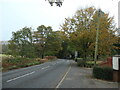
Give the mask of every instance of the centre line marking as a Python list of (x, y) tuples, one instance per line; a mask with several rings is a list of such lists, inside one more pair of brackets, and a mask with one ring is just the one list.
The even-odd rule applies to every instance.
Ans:
[(16, 80), (23, 77), (30, 75), (36, 72), (34, 71), (32, 72), (21, 76), (8, 80), (6, 81), (8, 82), (12, 82), (10, 81)]
[(62, 79), (58, 84), (59, 85), (57, 85), (55, 90), (58, 88), (59, 88), (59, 87), (65, 79), (67, 75), (71, 68), (71, 65), (65, 74)]
[(45, 69), (49, 68), (51, 66), (46, 66), (48, 67), (43, 67), (42, 70)]

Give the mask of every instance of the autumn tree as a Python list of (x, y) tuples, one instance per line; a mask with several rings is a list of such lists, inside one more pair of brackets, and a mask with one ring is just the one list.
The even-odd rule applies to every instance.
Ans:
[(65, 21), (61, 27), (61, 31), (64, 32), (65, 36), (70, 39), (70, 41), (74, 47), (74, 50), (79, 51), (81, 58), (82, 56), (85, 60), (89, 56), (94, 58), (95, 43), (97, 27), (98, 23), (98, 18), (100, 18), (99, 36), (98, 49), (98, 54), (99, 56), (106, 55), (111, 55), (112, 52), (111, 51), (113, 47), (113, 44), (116, 43), (117, 39), (115, 33), (115, 29), (114, 22), (113, 24), (114, 19), (113, 17), (109, 17), (109, 14), (104, 12), (101, 9), (100, 14), (100, 16), (98, 16), (98, 10), (97, 10), (93, 7), (89, 7), (91, 8), (87, 8), (78, 10), (77, 11), (73, 17), (71, 19), (70, 17), (65, 19)]

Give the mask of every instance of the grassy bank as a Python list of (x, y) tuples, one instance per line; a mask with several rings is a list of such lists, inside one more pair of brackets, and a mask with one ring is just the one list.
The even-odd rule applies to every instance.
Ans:
[(33, 58), (19, 57), (21, 56), (14, 57), (10, 55), (1, 55), (3, 54), (0, 55), (2, 58), (2, 70), (5, 71), (16, 69), (23, 68), (23, 67), (27, 67), (40, 64), (46, 62), (53, 60), (56, 60), (57, 58), (53, 56), (48, 56), (43, 59), (39, 58)]

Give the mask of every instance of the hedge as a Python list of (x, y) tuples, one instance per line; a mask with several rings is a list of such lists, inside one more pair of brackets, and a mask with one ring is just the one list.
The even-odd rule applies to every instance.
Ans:
[(108, 80), (112, 81), (110, 80), (113, 80), (113, 69), (110, 67), (103, 67), (97, 66), (93, 68), (93, 76), (98, 79)]

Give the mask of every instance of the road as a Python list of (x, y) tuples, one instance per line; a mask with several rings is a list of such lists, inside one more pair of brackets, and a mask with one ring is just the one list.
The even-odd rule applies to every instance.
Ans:
[[(118, 84), (113, 82), (110, 82), (102, 80), (98, 80), (92, 77), (92, 69), (85, 68), (81, 68), (77, 66), (77, 63), (72, 60), (58, 59), (58, 60), (50, 62), (47, 62), (39, 65), (33, 66), (26, 68), (19, 69), (17, 70), (13, 70), (8, 72), (4, 72), (3, 75), (3, 81), (2, 79), (3, 88), (55, 88), (53, 89), (62, 88), (109, 88), (109, 90), (118, 90), (112, 88), (118, 88)], [(111, 88), (113, 89), (110, 89)]]
[(3, 88), (55, 88), (57, 87), (58, 89), (61, 82), (70, 68), (70, 61), (68, 60), (64, 60), (60, 59), (55, 61), (49, 62), (48, 62), (38, 65), (26, 68), (18, 69), (19, 70), (14, 70), (7, 72), (5, 72), (4, 71), (2, 80)]

